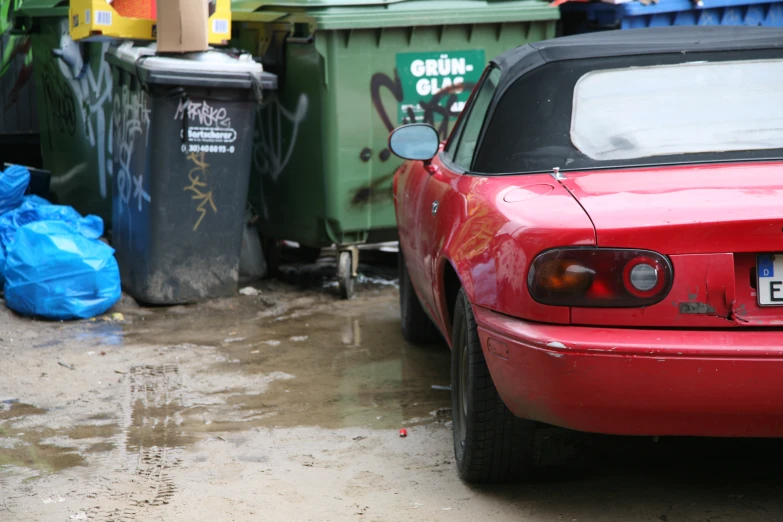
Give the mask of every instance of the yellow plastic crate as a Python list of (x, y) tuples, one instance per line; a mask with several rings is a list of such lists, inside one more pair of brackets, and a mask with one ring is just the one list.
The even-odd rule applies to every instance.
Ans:
[[(84, 40), (91, 41), (111, 39), (156, 40), (156, 20), (123, 17), (116, 12), (109, 3), (104, 0), (71, 0), (69, 10), (69, 26), (71, 38), (75, 40)], [(231, 37), (231, 0), (216, 0), (215, 11), (209, 18), (209, 31), (208, 42), (213, 45), (226, 45)]]

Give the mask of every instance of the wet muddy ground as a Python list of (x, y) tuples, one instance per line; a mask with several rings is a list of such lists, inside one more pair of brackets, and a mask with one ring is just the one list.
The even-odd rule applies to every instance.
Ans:
[[(551, 429), (541, 435), (542, 467), (531, 483), (502, 487), (468, 487), (457, 479), (452, 456), (449, 392), (449, 350), (443, 346), (415, 347), (401, 341), (393, 265), (365, 265), (358, 298), (347, 303), (337, 298), (327, 259), (307, 270), (284, 269), (280, 282), (257, 283), (258, 293), (191, 306), (141, 309), (126, 297), (113, 313), (95, 320), (73, 323), (40, 322), (18, 317), (0, 307), (0, 521), (102, 521), (399, 520), (644, 521), (783, 521), (782, 441), (603, 437)], [(397, 436), (403, 426), (409, 437)]]

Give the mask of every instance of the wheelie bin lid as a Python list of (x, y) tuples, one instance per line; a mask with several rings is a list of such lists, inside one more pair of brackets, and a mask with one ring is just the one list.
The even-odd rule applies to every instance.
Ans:
[(110, 48), (106, 54), (106, 61), (137, 76), (142, 83), (153, 84), (248, 89), (254, 86), (259, 86), (264, 90), (274, 90), (277, 86), (277, 75), (263, 71), (261, 64), (253, 60), (252, 56), (246, 53), (236, 54), (215, 50), (169, 55), (156, 55), (156, 43), (136, 47), (131, 41)]
[(546, 21), (560, 19), (559, 9), (542, 0), (319, 0), (232, 0), (232, 20), (248, 22), (295, 22), (306, 20), (314, 24), (316, 28), (324, 30), (370, 28), (514, 22), (519, 21)]

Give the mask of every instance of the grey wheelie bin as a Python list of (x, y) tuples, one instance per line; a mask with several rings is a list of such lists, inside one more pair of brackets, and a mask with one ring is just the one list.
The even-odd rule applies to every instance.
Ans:
[(276, 76), (262, 72), (262, 67), (247, 54), (237, 55), (217, 51), (161, 56), (155, 55), (154, 46), (136, 47), (128, 43), (112, 49), (106, 54), (113, 73), (113, 107), (112, 128), (114, 145), (113, 166), (113, 240), (124, 286), (139, 301), (154, 304), (174, 304), (232, 295), (237, 291), (240, 250), (242, 239), (256, 108), (264, 90), (275, 89)]

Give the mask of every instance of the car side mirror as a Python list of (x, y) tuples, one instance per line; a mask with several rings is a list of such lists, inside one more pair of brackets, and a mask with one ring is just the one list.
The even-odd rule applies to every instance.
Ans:
[(438, 153), (440, 142), (439, 137), (436, 130), (430, 125), (417, 123), (406, 125), (399, 127), (392, 132), (389, 137), (389, 149), (396, 155), (407, 160), (416, 160), (427, 161), (432, 159)]

